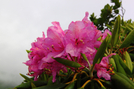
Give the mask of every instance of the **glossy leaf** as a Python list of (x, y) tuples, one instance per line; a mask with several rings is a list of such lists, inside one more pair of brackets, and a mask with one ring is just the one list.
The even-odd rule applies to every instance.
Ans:
[(124, 69), (121, 65), (119, 61), (120, 60), (120, 56), (117, 54), (113, 56), (113, 58), (115, 62), (117, 70), (117, 72), (119, 72), (125, 75), (126, 75), (126, 73)]
[(75, 81), (71, 83), (66, 87), (64, 88), (66, 89), (74, 89), (75, 83)]
[(113, 89), (113, 85), (112, 85), (111, 81), (103, 80), (102, 83), (105, 87), (109, 87), (109, 88)]
[(62, 89), (65, 85), (66, 87), (66, 84), (60, 83), (58, 84), (53, 84), (45, 86), (37, 87), (32, 89)]
[[(98, 60), (101, 61), (102, 58), (106, 49), (107, 46), (108, 40), (109, 39), (109, 36), (107, 36), (100, 46), (95, 56), (94, 60), (93, 60), (93, 66), (95, 65), (95, 63), (97, 63), (98, 62)], [(100, 60), (99, 59), (100, 59)]]
[(126, 76), (120, 73), (115, 73), (117, 74), (128, 82), (134, 87), (134, 84), (132, 80), (131, 80)]
[(54, 59), (58, 62), (64, 65), (76, 68), (82, 67), (81, 66), (79, 63), (72, 61), (61, 58), (52, 58)]
[(51, 76), (48, 81), (48, 84), (46, 85), (50, 85), (54, 82), (52, 82), (53, 76)]
[(26, 50), (27, 53), (33, 52), (30, 50)]
[(114, 70), (117, 70), (115, 62), (113, 58), (110, 58), (109, 61), (110, 65), (111, 63), (113, 68), (114, 66)]
[(88, 60), (85, 54), (81, 53), (81, 57), (82, 56), (84, 60), (88, 61)]
[(35, 83), (31, 83), (31, 87), (34, 88), (35, 88), (37, 87), (33, 84)]
[(42, 80), (37, 80), (39, 81), (35, 81), (31, 82), (37, 87), (40, 86), (47, 85), (47, 82)]
[(33, 82), (33, 80), (24, 75), (20, 73), (20, 74), (24, 79), (28, 81)]
[(111, 76), (111, 78), (112, 82), (114, 86), (115, 87), (117, 88), (115, 89), (134, 89), (134, 83), (128, 78), (124, 75), (120, 73), (117, 73)]
[(113, 31), (112, 32), (112, 37), (111, 42), (112, 46), (115, 46), (119, 39), (119, 35), (121, 27), (121, 22), (119, 14), (118, 17), (117, 17), (115, 22)]
[(28, 89), (32, 88), (32, 87), (31, 83), (33, 83), (36, 87), (45, 85), (48, 84), (44, 81), (35, 81), (31, 82), (22, 83), (19, 85), (14, 88), (21, 89)]
[(133, 30), (131, 28), (127, 26), (126, 29), (126, 30), (131, 31)]
[(126, 64), (127, 66), (130, 70), (132, 73), (133, 67), (132, 62), (130, 56), (126, 50), (123, 54), (124, 59), (126, 60)]
[(31, 82), (25, 82), (27, 83), (22, 83), (19, 85), (14, 88), (21, 89), (26, 89), (31, 88)]
[(134, 25), (132, 24), (128, 24), (128, 27), (132, 29), (133, 30), (134, 29)]
[(119, 62), (125, 71), (127, 75), (132, 76), (132, 71), (130, 71), (130, 70), (126, 65), (121, 58), (120, 56), (119, 58)]
[(86, 60), (89, 66), (89, 70), (91, 67), (91, 66), (85, 54), (81, 53), (81, 57), (82, 56), (84, 60)]
[(134, 39), (134, 30), (132, 30), (125, 39), (121, 45), (120, 48), (128, 47)]
[(100, 88), (102, 89), (107, 89), (104, 87), (104, 86)]

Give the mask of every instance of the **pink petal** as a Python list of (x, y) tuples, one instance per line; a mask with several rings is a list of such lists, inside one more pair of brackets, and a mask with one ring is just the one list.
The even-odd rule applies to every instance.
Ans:
[(113, 34), (107, 29), (106, 29), (103, 34), (102, 40), (103, 39), (104, 40), (107, 36), (108, 34), (111, 35)]
[(79, 48), (78, 48), (71, 44), (67, 44), (66, 47), (66, 53), (68, 53), (72, 56), (76, 56), (77, 57), (80, 53), (78, 52), (80, 52)]

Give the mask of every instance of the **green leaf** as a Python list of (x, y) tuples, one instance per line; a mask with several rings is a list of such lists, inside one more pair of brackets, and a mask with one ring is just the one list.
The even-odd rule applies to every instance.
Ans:
[[(103, 57), (105, 51), (107, 46), (108, 40), (109, 39), (109, 36), (107, 36), (100, 46), (96, 54), (94, 60), (93, 60), (93, 67), (92, 68), (94, 67), (95, 64), (96, 63), (98, 62), (98, 60), (101, 61), (102, 57)], [(99, 60), (100, 59), (100, 60)]]
[[(133, 53), (129, 53), (129, 54), (131, 58), (132, 59), (134, 59), (134, 54)], [(132, 60), (132, 61), (133, 61), (134, 60)]]
[(64, 88), (66, 89), (74, 89), (75, 83), (75, 81), (71, 83), (66, 87)]
[(79, 63), (72, 61), (61, 58), (52, 58), (54, 59), (58, 62), (64, 65), (76, 68), (82, 67), (81, 66)]
[(80, 88), (81, 86), (81, 82), (82, 76), (81, 78), (82, 75), (80, 73), (78, 76), (77, 74), (77, 79), (76, 84), (77, 88)]
[(35, 83), (31, 83), (31, 87), (34, 88), (35, 88), (37, 87), (33, 84)]
[(104, 86), (100, 88), (102, 89), (107, 89), (104, 87)]
[(112, 37), (111, 42), (112, 46), (115, 46), (119, 39), (119, 35), (121, 27), (121, 22), (119, 14), (118, 17), (117, 17), (115, 22), (113, 31), (112, 32)]
[(134, 89), (134, 84), (129, 78), (124, 75), (120, 73), (115, 73), (117, 74), (111, 75), (111, 80), (114, 86), (115, 87), (117, 88), (115, 89)]
[(104, 80), (100, 82), (102, 82), (102, 83), (105, 87), (109, 87), (109, 88), (113, 89), (113, 85), (112, 85), (111, 81)]
[(134, 30), (132, 30), (128, 35), (121, 45), (120, 48), (128, 47), (134, 39)]
[(43, 86), (43, 85), (47, 85), (47, 82), (42, 80), (40, 80), (32, 82), (36, 87)]
[(84, 60), (86, 60), (89, 66), (89, 70), (91, 67), (91, 66), (85, 54), (81, 53), (81, 57), (82, 56)]
[[(36, 86), (36, 87), (43, 86), (47, 84), (47, 82), (43, 81), (35, 81), (31, 82), (22, 83), (19, 85), (14, 88), (21, 89), (29, 89)], [(30, 84), (32, 83), (32, 85)]]
[(126, 50), (123, 54), (124, 59), (126, 60), (126, 64), (128, 68), (129, 68), (131, 72), (133, 71), (133, 67), (132, 62), (130, 56)]
[(114, 66), (114, 70), (117, 71), (115, 62), (113, 58), (110, 58), (109, 61), (110, 65), (111, 63), (113, 68)]
[(128, 24), (128, 28), (129, 27), (132, 29), (134, 29), (134, 25), (132, 24)]
[(126, 73), (124, 69), (121, 65), (119, 59), (120, 61), (120, 56), (117, 54), (113, 56), (113, 58), (115, 62), (117, 70), (117, 72), (119, 72), (125, 75), (126, 75)]
[(126, 76), (121, 73), (115, 73), (117, 74), (128, 82), (134, 87), (134, 82), (131, 80)]
[(62, 89), (65, 85), (66, 87), (66, 84), (60, 83), (58, 84), (53, 84), (45, 86), (37, 87), (32, 89)]
[(88, 60), (85, 54), (81, 53), (81, 57), (82, 56), (84, 60), (88, 61)]
[(21, 76), (26, 80), (30, 82), (33, 82), (33, 80), (24, 75), (20, 73)]
[(15, 88), (20, 89), (26, 89), (31, 88), (31, 82), (25, 82), (27, 83), (23, 83), (15, 87)]
[(129, 77), (132, 77), (132, 72), (126, 65), (121, 58), (120, 56), (119, 61), (121, 65), (125, 71), (128, 76), (129, 74)]
[(130, 28), (131, 27), (126, 26), (126, 30), (131, 31), (133, 30)]
[(32, 52), (33, 51), (27, 50), (25, 51), (28, 53)]
[(48, 84), (46, 85), (50, 85), (54, 82), (52, 82), (53, 76), (51, 76), (48, 81)]

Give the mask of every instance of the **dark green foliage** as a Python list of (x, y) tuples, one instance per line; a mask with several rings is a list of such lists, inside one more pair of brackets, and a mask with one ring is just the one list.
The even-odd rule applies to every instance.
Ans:
[(103, 9), (102, 8), (100, 16), (101, 17), (97, 18), (96, 17), (93, 12), (93, 14), (91, 14), (90, 19), (97, 27), (99, 30), (111, 29), (113, 24), (113, 21), (114, 23), (117, 16), (118, 14), (119, 16), (119, 9), (121, 6), (121, 2), (118, 0), (111, 0), (112, 3), (114, 3), (114, 7), (113, 5), (110, 6), (109, 4), (105, 5)]

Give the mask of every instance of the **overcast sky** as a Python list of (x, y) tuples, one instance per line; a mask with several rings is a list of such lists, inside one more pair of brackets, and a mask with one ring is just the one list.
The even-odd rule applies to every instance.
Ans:
[[(69, 23), (72, 21), (81, 20), (85, 16), (85, 12), (88, 10), (89, 14), (95, 13), (95, 15), (99, 16), (100, 12), (101, 9), (108, 3), (110, 3), (110, 0), (0, 0), (0, 81), (4, 82), (8, 84), (13, 82), (15, 85), (20, 84), (23, 79), (20, 77), (19, 73), (27, 74), (27, 67), (21, 62), (26, 62), (24, 61), (28, 60), (27, 54), (25, 50), (30, 49), (31, 45), (32, 42), (36, 40), (36, 38), (42, 36), (42, 31), (46, 32), (48, 27), (52, 25), (51, 22), (55, 21), (59, 21), (61, 26), (64, 30), (68, 28)], [(134, 20), (134, 9), (133, 11), (134, 5), (134, 0), (123, 0), (123, 6), (126, 10), (124, 17), (125, 20), (131, 19)]]

